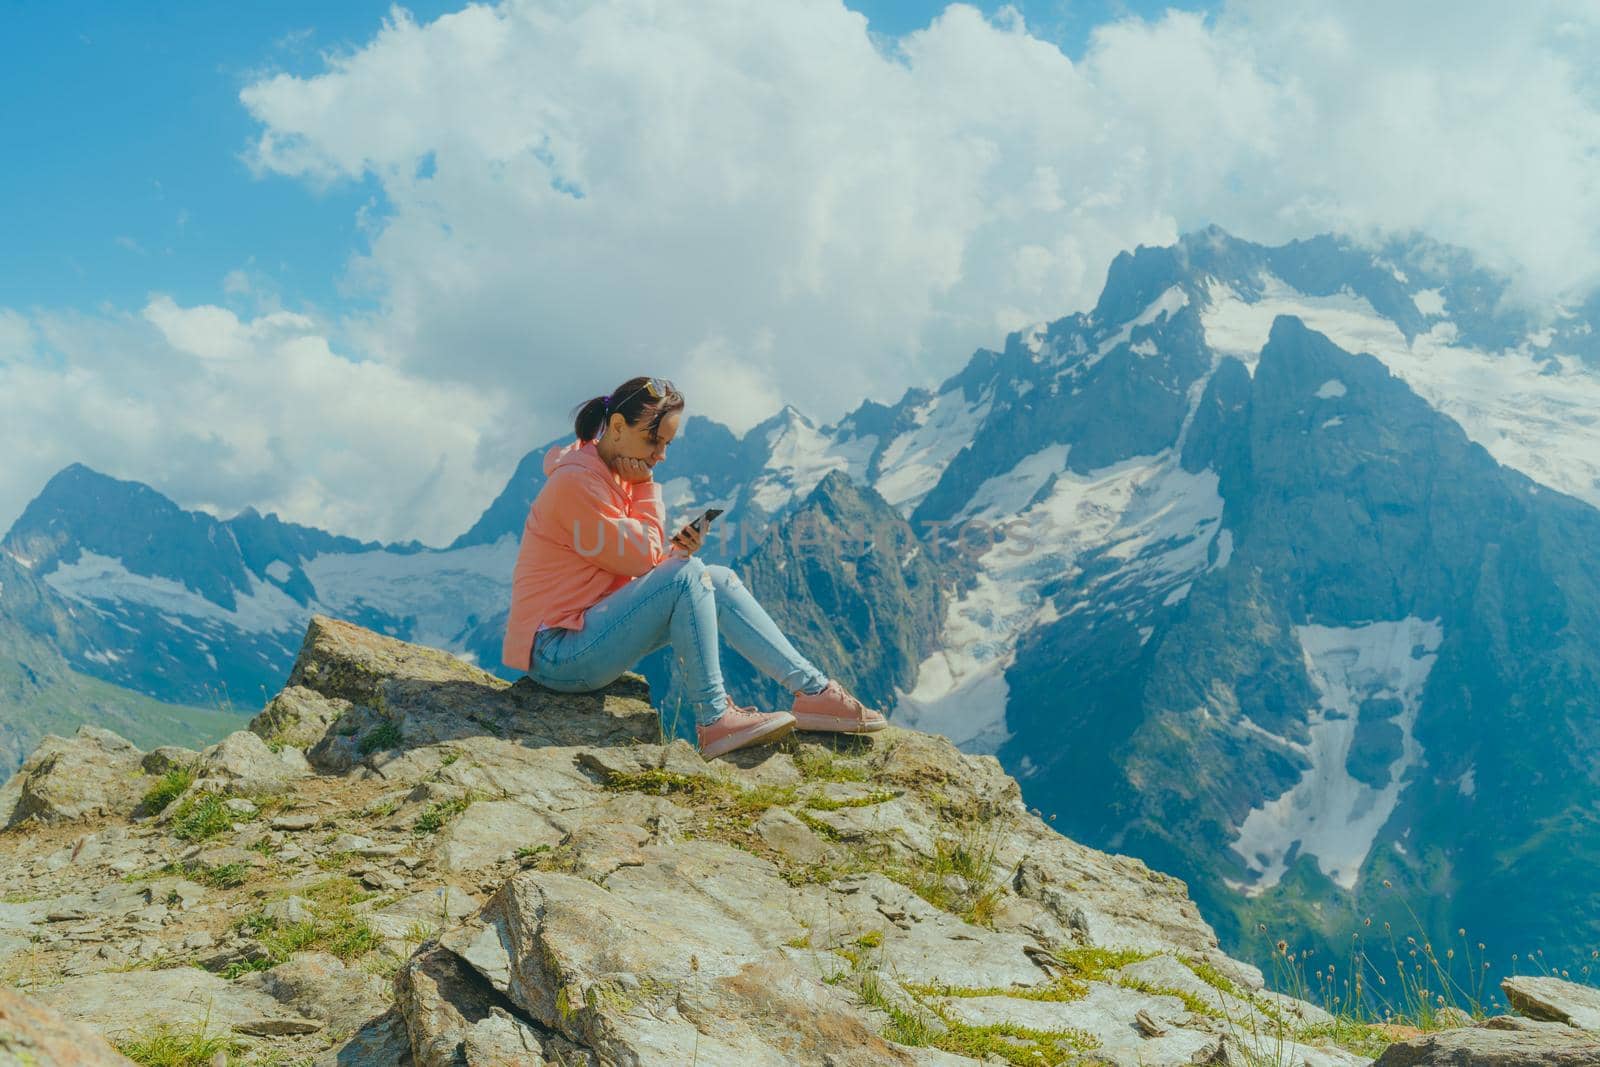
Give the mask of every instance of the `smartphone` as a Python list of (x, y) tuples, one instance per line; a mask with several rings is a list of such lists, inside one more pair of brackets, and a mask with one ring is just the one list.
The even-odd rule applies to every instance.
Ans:
[(704, 514), (694, 520), (674, 537), (674, 541), (692, 526), (703, 533), (714, 519), (722, 514), (724, 509), (716, 508), (708, 508)]

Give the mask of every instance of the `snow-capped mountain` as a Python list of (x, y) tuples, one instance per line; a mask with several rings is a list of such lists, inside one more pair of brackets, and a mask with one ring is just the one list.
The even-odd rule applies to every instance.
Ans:
[[(820, 426), (790, 406), (741, 437), (695, 414), (668, 455), (667, 506), (676, 519), (715, 504), (745, 541), (711, 543), (708, 559), (734, 563), (804, 651), (913, 724), (998, 756), (1040, 806), (1086, 843), (1128, 851), (1188, 878), (1214, 922), (1240, 937), (1258, 916), (1332, 944), (1359, 916), (1401, 913), (1381, 883), (1455, 891), (1438, 927), (1533, 940), (1562, 929), (1600, 940), (1600, 909), (1574, 888), (1519, 909), (1507, 879), (1563, 880), (1600, 849), (1594, 731), (1600, 698), (1600, 588), (1586, 561), (1600, 531), (1599, 302), (1537, 314), (1508, 303), (1506, 285), (1455, 251), (1417, 238), (1370, 250), (1330, 236), (1268, 248), (1210, 229), (1117, 257), (1095, 309), (1021, 329), (944, 381)], [(322, 610), (495, 664), (512, 561), (547, 443), (531, 450), (502, 494), (449, 549), (364, 544), (249, 513), (224, 521), (185, 511), (149, 490), (72, 467), (53, 480), (0, 546), (75, 612), (91, 614), (117, 636), (68, 654), (76, 668), (170, 699), (201, 700), (219, 676), (236, 695), (279, 685), (309, 613)], [(805, 553), (786, 520), (808, 513), (889, 532), (859, 550)], [(643, 665), (659, 692), (672, 691), (668, 656)]]

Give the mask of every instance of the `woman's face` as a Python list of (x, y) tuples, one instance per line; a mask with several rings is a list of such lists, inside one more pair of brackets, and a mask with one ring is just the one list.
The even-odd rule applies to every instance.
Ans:
[(680, 410), (669, 413), (662, 419), (656, 431), (652, 433), (649, 427), (650, 418), (642, 418), (637, 426), (630, 426), (620, 413), (613, 413), (607, 436), (616, 435), (615, 456), (626, 456), (645, 460), (652, 468), (665, 458), (667, 447), (676, 435), (682, 414)]

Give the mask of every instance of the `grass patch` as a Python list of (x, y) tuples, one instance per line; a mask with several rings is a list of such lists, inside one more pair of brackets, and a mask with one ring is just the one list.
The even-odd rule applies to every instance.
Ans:
[(192, 785), (195, 775), (192, 767), (184, 766), (170, 769), (159, 777), (154, 784), (144, 795), (141, 800), (141, 807), (146, 812), (152, 814), (161, 812), (174, 800), (181, 795)]
[(232, 978), (247, 971), (268, 969), (284, 961), (295, 952), (313, 950), (325, 951), (348, 963), (382, 946), (382, 936), (353, 910), (355, 905), (374, 897), (349, 878), (339, 877), (322, 880), (297, 892), (311, 904), (312, 920), (294, 923), (284, 923), (259, 911), (239, 921), (235, 927), (240, 933), (258, 940), (270, 954), (267, 959), (231, 964), (223, 973), (223, 977)]
[(1153, 954), (1130, 949), (1110, 949), (1095, 947), (1080, 947), (1068, 949), (1057, 949), (1052, 955), (1068, 975), (1084, 982), (1110, 982), (1114, 980), (1113, 972), (1127, 965), (1152, 958)]
[(864, 796), (842, 800), (834, 799), (819, 795), (808, 798), (805, 806), (811, 810), (824, 811), (833, 811), (874, 806), (896, 799), (901, 794), (890, 790), (876, 790)]
[[(122, 881), (129, 884), (169, 877), (180, 877), (214, 889), (232, 889), (244, 884), (248, 878), (250, 869), (247, 864), (236, 862), (213, 867), (193, 861), (181, 863), (168, 863), (158, 868), (124, 875)], [(169, 897), (168, 903), (174, 903), (175, 891)]]
[(206, 840), (230, 829), (234, 821), (243, 821), (250, 817), (236, 814), (227, 807), (225, 796), (215, 793), (204, 793), (197, 796), (192, 795), (182, 801), (175, 813), (171, 825), (171, 832), (180, 839), (193, 842)]
[(229, 1057), (244, 1050), (244, 1044), (225, 1036), (207, 1037), (204, 1023), (193, 1029), (175, 1027), (168, 1023), (159, 1022), (146, 1029), (114, 1042), (116, 1048), (124, 1055), (145, 1067), (208, 1067), (219, 1053)]
[[(848, 762), (849, 756), (856, 755), (855, 751), (844, 755), (828, 749), (815, 746), (797, 746), (792, 755), (798, 770), (805, 779), (812, 781), (861, 782), (868, 778), (867, 769), (859, 764)], [(858, 751), (870, 750), (870, 743), (861, 747)]]
[(360, 754), (365, 756), (377, 751), (397, 748), (403, 739), (400, 729), (394, 721), (386, 719), (363, 736), (357, 746)]
[(416, 834), (435, 834), (457, 816), (466, 810), (478, 797), (470, 792), (462, 797), (436, 802), (423, 811), (415, 821), (413, 829)]
[[(904, 1045), (935, 1048), (989, 1063), (992, 1057), (1022, 1067), (1041, 1064), (1054, 1065), (1079, 1062), (1083, 1055), (1099, 1046), (1093, 1035), (1070, 1029), (1043, 1031), (1010, 1024), (979, 1026), (964, 1024), (936, 1006), (923, 1004), (919, 998), (930, 993), (952, 995), (942, 989), (908, 986), (907, 991), (927, 1015), (895, 1003), (887, 994), (879, 975), (870, 971), (861, 976), (858, 991), (864, 1006), (884, 1012), (890, 1019), (883, 1036)], [(972, 994), (1018, 996), (1025, 991), (995, 990)], [(936, 1016), (939, 1026), (926, 1016)]]
[(999, 835), (980, 829), (966, 831), (956, 840), (942, 839), (935, 843), (935, 854), (932, 858), (916, 857), (912, 861), (888, 864), (882, 871), (885, 875), (909, 888), (925, 901), (974, 925), (992, 926), (994, 914), (1006, 889), (996, 877), (995, 855)]
[(877, 973), (869, 973), (862, 976), (858, 992), (864, 1006), (883, 1012), (890, 1018), (882, 1036), (903, 1045), (922, 1047), (933, 1045), (942, 1035), (925, 1017), (895, 1004), (885, 993)]

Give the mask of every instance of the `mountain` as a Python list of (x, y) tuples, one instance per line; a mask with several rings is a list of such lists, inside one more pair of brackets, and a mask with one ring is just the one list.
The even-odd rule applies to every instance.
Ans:
[[(1594, 804), (1595, 590), (1587, 562), (1600, 495), (1600, 299), (1538, 313), (1516, 306), (1505, 283), (1457, 251), (1414, 235), (1371, 249), (1334, 236), (1262, 247), (1211, 228), (1116, 257), (1095, 308), (1016, 331), (938, 385), (910, 387), (896, 403), (867, 402), (829, 426), (788, 406), (741, 437), (693, 415), (669, 457), (668, 508), (678, 518), (710, 504), (726, 508), (704, 558), (732, 565), (806, 655), (913, 726), (999, 758), (1033, 804), (1091, 845), (1128, 851), (1183, 876), (1231, 946), (1266, 965), (1277, 937), (1342, 955), (1352, 934), (1417, 910), (1434, 941), (1484, 940), (1501, 969), (1511, 952), (1600, 944), (1600, 915), (1581, 878), (1600, 843)], [(355, 542), (250, 514), (225, 521), (185, 512), (147, 490), (72, 467), (53, 480), (0, 546), (78, 615), (110, 625), (109, 645), (64, 640), (72, 668), (172, 699), (202, 698), (214, 657), (230, 691), (271, 690), (287, 672), (303, 622), (319, 610), (495, 666), (515, 539), (540, 483), (538, 446), (470, 530), (445, 550)], [(785, 701), (727, 651), (722, 657), (737, 700)], [(638, 667), (669, 706), (675, 681), (664, 649)], [(887, 533), (836, 546), (832, 535), (859, 525)]]
[[(73, 644), (83, 631), (72, 619), (71, 606), (61, 603), (12, 560), (0, 555), (0, 771), (9, 772), (47, 733), (69, 734), (83, 723), (109, 728), (141, 745), (208, 742), (238, 728), (244, 718), (223, 710), (169, 704), (74, 671), (62, 655), (61, 647)], [(104, 632), (92, 624), (86, 628), (90, 634)]]

